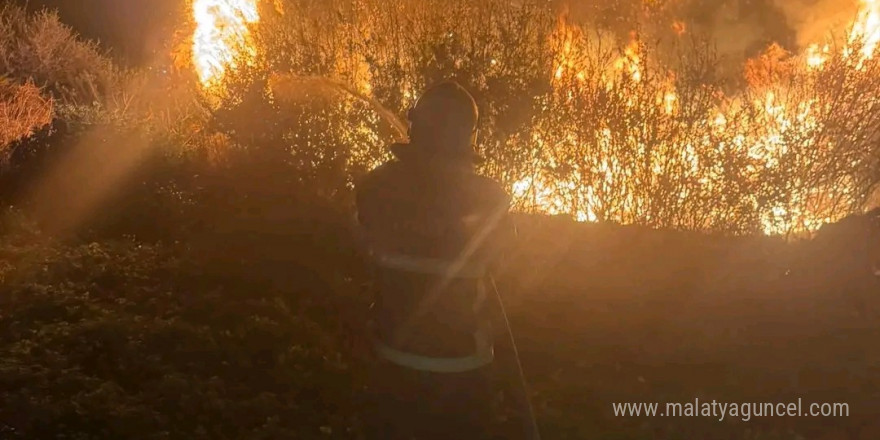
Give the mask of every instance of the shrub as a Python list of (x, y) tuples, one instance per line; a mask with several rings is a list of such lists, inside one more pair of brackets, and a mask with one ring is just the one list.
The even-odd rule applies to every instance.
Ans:
[[(778, 48), (749, 63), (747, 78), (725, 79), (724, 64), (700, 35), (681, 40), (656, 22), (636, 23), (636, 32), (627, 42), (595, 24), (560, 21), (543, 2), (423, 2), (389, 7), (372, 0), (320, 4), (291, 0), (264, 9), (254, 31), (258, 57), (250, 60), (250, 68), (228, 75), (226, 92), (277, 74), (288, 81), (287, 95), (313, 95), (323, 93), (312, 85), (322, 80), (341, 97), (321, 111), (281, 110), (291, 116), (278, 143), (293, 154), (306, 153), (308, 167), (330, 167), (354, 175), (380, 162), (390, 137), (385, 127), (395, 123), (424, 86), (445, 77), (458, 79), (474, 91), (483, 112), (480, 149), (487, 159), (481, 170), (503, 182), (514, 195), (519, 210), (569, 214), (579, 219), (742, 234), (768, 232), (785, 234), (815, 231), (820, 225), (860, 210), (880, 178), (876, 156), (877, 121), (868, 98), (878, 75), (878, 61), (844, 56), (859, 51), (858, 42), (852, 40), (827, 56), (831, 59), (822, 69), (807, 70), (805, 61)], [(662, 20), (672, 16), (658, 4), (644, 20)], [(231, 92), (235, 106), (243, 95)], [(321, 155), (334, 158), (330, 162), (313, 159)]]
[(67, 246), (42, 239), (38, 231), (7, 215), (0, 241), (0, 342), (0, 438), (136, 439), (350, 438), (355, 424), (351, 401), (357, 389), (348, 356), (342, 352), (342, 339), (333, 323), (338, 319), (319, 298), (328, 296), (327, 286), (304, 280), (278, 287), (236, 264), (220, 266), (213, 259), (197, 259), (198, 252), (125, 240)]
[(14, 84), (10, 81), (0, 78), (0, 164), (7, 159), (9, 145), (15, 141), (32, 136), (38, 130), (49, 124), (52, 119), (53, 105), (51, 100), (42, 96), (39, 90), (31, 80), (19, 85)]
[(23, 8), (6, 3), (0, 10), (0, 65), (10, 78), (31, 79), (39, 86), (45, 87), (48, 95), (63, 104), (89, 104), (99, 101), (114, 81), (116, 70), (109, 58), (103, 55), (95, 43), (82, 40), (72, 29), (60, 22), (57, 13), (45, 10), (29, 15)]

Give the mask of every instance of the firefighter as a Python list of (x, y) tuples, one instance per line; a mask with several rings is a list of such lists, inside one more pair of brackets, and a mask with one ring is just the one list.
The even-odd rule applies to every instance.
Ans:
[(373, 265), (378, 295), (373, 306), (373, 346), (377, 359), (369, 380), (371, 400), (367, 422), (368, 437), (378, 439), (487, 439), (491, 425), (493, 392), (489, 381), (494, 352), (486, 279), (488, 268), (511, 232), (507, 216), (510, 198), (498, 183), (475, 173), (478, 109), (472, 96), (456, 82), (443, 82), (427, 90), (409, 113), (410, 143), (392, 145), (394, 159), (371, 172), (356, 186), (357, 233)]

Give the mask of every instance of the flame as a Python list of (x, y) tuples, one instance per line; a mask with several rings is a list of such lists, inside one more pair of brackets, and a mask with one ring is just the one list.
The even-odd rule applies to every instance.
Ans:
[(676, 108), (677, 104), (677, 95), (673, 92), (667, 92), (664, 96), (663, 103), (664, 101), (664, 109), (667, 114), (673, 114)]
[[(865, 62), (874, 58), (880, 39), (880, 0), (861, 0), (862, 6), (855, 21), (851, 26), (851, 30), (845, 45), (841, 51), (843, 60), (851, 64), (854, 60), (856, 70), (863, 70)], [(814, 43), (808, 47), (804, 55), (808, 69), (813, 70), (823, 70), (829, 57), (830, 47), (827, 42), (820, 48), (819, 44)]]
[(828, 44), (826, 44), (820, 48), (819, 44), (815, 43), (808, 47), (805, 55), (807, 67), (812, 70), (818, 70), (823, 68), (829, 56), (830, 48)]
[(630, 42), (624, 50), (623, 55), (616, 60), (614, 65), (615, 69), (628, 73), (634, 82), (640, 82), (642, 78), (641, 61), (639, 42), (634, 35)]
[(562, 79), (566, 71), (575, 71), (579, 77), (585, 77), (585, 71), (578, 66), (580, 54), (575, 52), (576, 45), (575, 42), (581, 37), (575, 28), (567, 25), (561, 17), (555, 34), (551, 40), (556, 46), (549, 49), (558, 54), (555, 64), (553, 79), (555, 81)]
[(229, 69), (237, 67), (237, 60), (243, 56), (247, 63), (256, 57), (257, 52), (248, 25), (259, 22), (257, 0), (194, 0), (191, 8), (196, 27), (193, 37), (193, 62), (200, 81), (206, 89), (216, 86)]
[[(809, 132), (818, 129), (817, 115), (818, 101), (808, 96), (801, 102), (793, 102), (786, 92), (783, 80), (797, 74), (797, 66), (790, 64), (791, 54), (777, 45), (771, 45), (765, 53), (748, 63), (746, 75), (750, 86), (748, 95), (757, 97), (748, 101), (738, 97), (724, 97), (728, 107), (707, 114), (705, 123), (709, 133), (723, 134), (731, 141), (715, 144), (708, 137), (702, 145), (689, 141), (672, 140), (672, 150), (680, 152), (675, 162), (685, 166), (679, 169), (702, 185), (707, 194), (714, 194), (713, 186), (721, 172), (699, 159), (698, 151), (736, 149), (750, 161), (744, 167), (749, 179), (760, 179), (759, 175), (781, 168), (785, 157), (792, 151), (791, 139), (811, 139)], [(598, 158), (592, 169), (577, 170), (563, 177), (542, 172), (515, 181), (511, 189), (515, 198), (526, 204), (526, 208), (549, 214), (569, 213), (581, 221), (595, 221), (603, 210), (603, 197), (597, 194), (599, 186), (621, 189), (619, 211), (638, 211), (641, 202), (625, 192), (631, 183), (626, 172), (621, 173), (613, 144), (645, 151), (645, 146), (636, 144), (636, 138), (616, 139), (604, 128), (595, 138), (584, 141), (596, 143), (592, 154)], [(828, 201), (851, 190), (844, 181), (840, 188), (813, 188), (793, 191), (787, 203), (762, 207), (757, 197), (748, 202), (761, 211), (760, 225), (764, 233), (770, 235), (812, 231), (839, 218), (828, 206)], [(830, 42), (812, 44), (801, 54), (806, 72), (826, 69), (834, 53), (842, 54), (848, 66), (862, 70), (865, 61), (873, 58), (880, 42), (880, 0), (862, 0), (863, 7), (853, 24), (843, 50), (834, 52)], [(661, 117), (675, 118), (681, 104), (675, 85), (674, 74), (659, 82), (645, 76), (645, 61), (638, 36), (632, 35), (630, 41), (611, 62), (615, 78), (630, 79), (634, 84), (622, 87), (613, 80), (603, 79), (609, 92), (622, 94), (628, 104), (634, 105), (638, 88), (659, 87), (656, 102)], [(561, 21), (558, 30), (562, 43), (556, 46), (558, 61), (551, 72), (558, 96), (571, 96), (569, 85), (584, 81), (591, 66), (583, 63), (584, 48), (576, 30)], [(560, 150), (580, 151), (574, 127), (572, 134), (561, 134), (562, 143), (554, 147)], [(659, 179), (666, 170), (655, 162), (650, 171)], [(685, 26), (676, 22), (672, 29), (678, 34), (684, 33)], [(683, 203), (691, 194), (684, 189), (677, 197)], [(539, 136), (535, 140), (538, 152), (546, 148)], [(580, 172), (600, 178), (580, 181)], [(542, 159), (542, 166), (555, 166), (552, 159)], [(742, 113), (757, 115), (743, 120)], [(825, 148), (811, 143), (810, 148)]]
[(853, 24), (849, 42), (851, 45), (857, 42), (860, 47), (861, 56), (860, 63), (868, 59), (872, 59), (880, 39), (880, 0), (862, 0), (863, 5), (863, 9), (858, 20)]
[[(679, 190), (663, 201), (671, 204), (687, 202), (694, 190), (716, 195), (722, 172), (701, 154), (706, 151), (735, 151), (745, 159), (742, 168), (748, 179), (761, 179), (761, 173), (782, 168), (787, 153), (792, 151), (791, 138), (811, 139), (807, 132), (816, 129), (819, 103), (809, 97), (798, 103), (787, 97), (780, 80), (810, 71), (821, 71), (843, 59), (844, 65), (862, 70), (867, 60), (873, 59), (880, 43), (880, 0), (861, 0), (862, 6), (842, 47), (823, 42), (810, 45), (796, 58), (776, 44), (752, 64), (748, 93), (741, 97), (722, 97), (724, 108), (712, 108), (697, 116), (703, 138), (681, 139), (674, 134), (683, 129), (674, 118), (693, 110), (684, 91), (680, 97), (672, 74), (665, 80), (650, 74), (649, 54), (634, 33), (626, 46), (614, 52), (599, 67), (580, 27), (567, 25), (562, 18), (549, 43), (556, 59), (548, 73), (556, 95), (570, 100), (580, 87), (598, 82), (610, 94), (621, 94), (629, 107), (641, 111), (644, 96), (649, 96), (647, 116), (670, 120), (672, 124), (647, 127), (659, 131), (658, 143), (674, 156), (669, 163), (645, 161), (648, 176), (637, 176), (649, 184), (663, 179), (670, 166), (703, 188)], [(536, 150), (583, 151), (582, 145), (590, 146), (590, 159), (583, 168), (556, 174), (544, 170), (558, 166), (552, 156), (539, 158), (530, 176), (517, 175), (509, 180), (514, 198), (526, 209), (551, 214), (570, 214), (580, 221), (607, 219), (627, 222), (644, 207), (632, 190), (642, 183), (628, 173), (619, 152), (622, 147), (641, 154), (649, 150), (638, 137), (607, 128), (612, 124), (598, 119), (597, 128), (571, 127), (571, 132), (549, 133), (560, 126), (536, 127), (533, 136), (525, 141)], [(258, 53), (249, 31), (249, 24), (258, 22), (257, 0), (193, 0), (193, 13), (197, 27), (193, 40), (193, 58), (199, 78), (206, 89), (212, 87), (242, 60), (254, 59)], [(783, 234), (799, 228), (811, 231), (836, 218), (820, 207), (822, 199), (849, 191), (846, 182), (840, 182), (840, 188), (813, 188), (793, 193), (787, 204), (762, 205), (757, 198), (746, 202), (761, 209), (759, 223), (766, 234)], [(350, 70), (354, 88), (367, 95), (373, 91), (372, 69), (359, 53), (354, 61), (346, 59), (339, 70)], [(415, 97), (412, 83), (399, 86), (407, 103)], [(680, 36), (688, 31), (684, 22), (675, 21), (671, 29)], [(504, 59), (494, 58), (488, 61), (490, 70), (506, 65)], [(610, 192), (620, 200), (610, 210), (604, 197)], [(620, 218), (609, 218), (608, 210), (625, 212)], [(627, 130), (637, 131), (645, 127), (627, 126)], [(639, 95), (641, 90), (648, 90), (651, 95)], [(744, 120), (743, 114), (758, 115)]]

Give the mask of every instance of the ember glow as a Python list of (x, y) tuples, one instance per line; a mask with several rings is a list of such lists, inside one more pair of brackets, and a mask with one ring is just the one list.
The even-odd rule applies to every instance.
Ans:
[(216, 86), (228, 69), (235, 67), (238, 59), (251, 59), (257, 54), (247, 25), (260, 21), (256, 0), (194, 0), (192, 7), (193, 17), (196, 27), (193, 37), (193, 60), (196, 71), (203, 86), (209, 88)]

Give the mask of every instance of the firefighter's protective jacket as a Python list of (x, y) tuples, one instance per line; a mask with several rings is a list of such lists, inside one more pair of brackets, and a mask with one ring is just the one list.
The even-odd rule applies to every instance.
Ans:
[(402, 366), (434, 372), (466, 372), (492, 361), (491, 333), (487, 314), (484, 285), (487, 267), (507, 226), (508, 195), (496, 182), (476, 174), (471, 166), (398, 153), (413, 147), (397, 145), (398, 158), (371, 172), (356, 188), (358, 234), (376, 267), (378, 296), (374, 309), (378, 355)]

